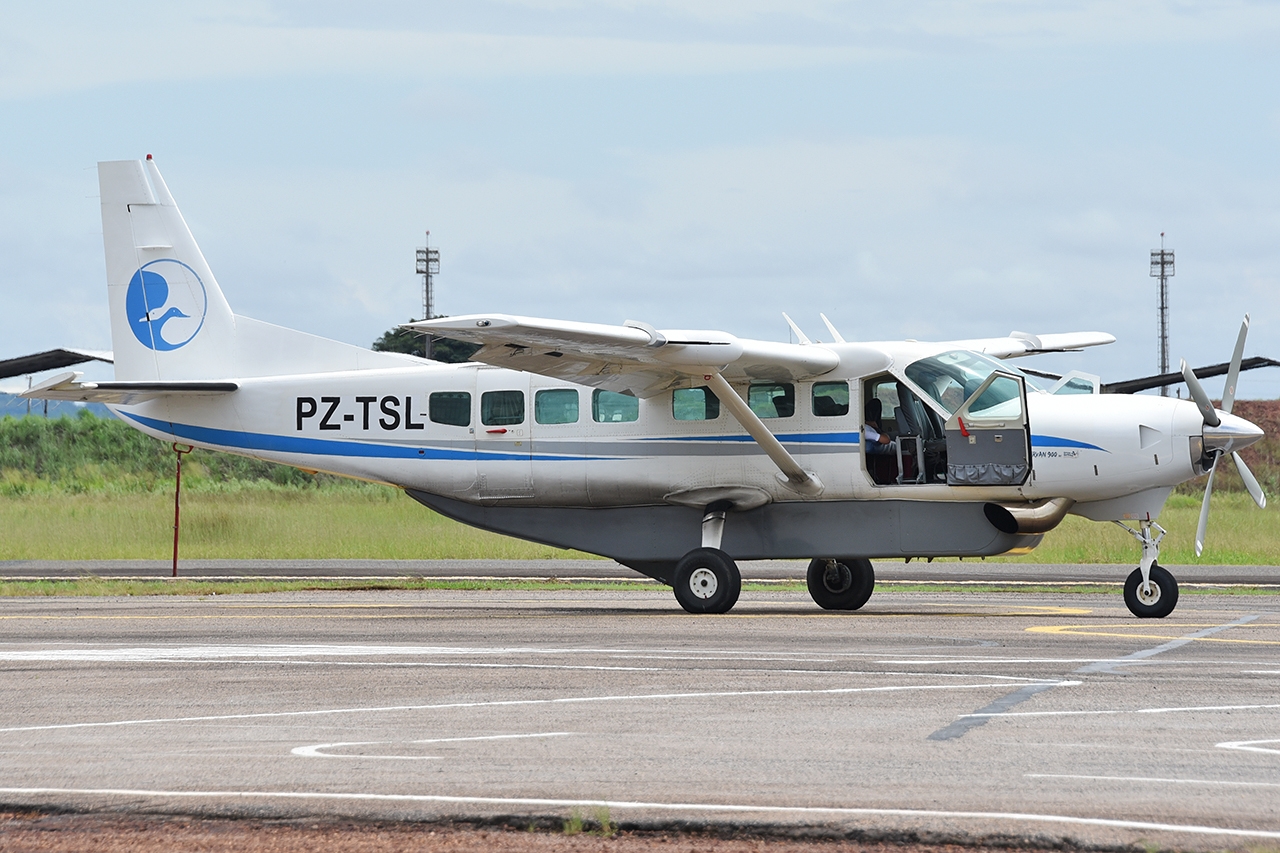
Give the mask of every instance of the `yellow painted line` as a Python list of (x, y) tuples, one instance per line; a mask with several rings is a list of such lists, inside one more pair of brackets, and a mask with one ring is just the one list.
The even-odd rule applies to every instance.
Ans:
[[(1042, 613), (1062, 615), (1086, 615), (1092, 613), (1093, 609), (1087, 608), (1047, 605), (1023, 605), (1014, 609), (1018, 611), (1032, 611), (1036, 613)], [(973, 603), (965, 606), (975, 608), (996, 608), (1003, 606), (998, 603), (985, 604), (981, 603)], [(939, 607), (949, 606), (944, 604), (933, 604), (925, 602), (920, 606), (930, 606)]]
[[(1082, 626), (1062, 625), (1060, 626), (1034, 626), (1026, 628), (1026, 632), (1061, 635), (1109, 637), (1131, 639), (1172, 641), (1177, 640), (1232, 644), (1265, 645), (1280, 645), (1280, 640), (1238, 639), (1212, 636), (1204, 637), (1188, 637), (1184, 634), (1160, 634), (1141, 631), (1102, 630), (1111, 626)], [(1232, 627), (1236, 630), (1243, 628), (1280, 627), (1272, 623), (1262, 624), (1251, 623)], [(1184, 625), (1175, 626), (1180, 629), (1217, 627), (1214, 625)]]

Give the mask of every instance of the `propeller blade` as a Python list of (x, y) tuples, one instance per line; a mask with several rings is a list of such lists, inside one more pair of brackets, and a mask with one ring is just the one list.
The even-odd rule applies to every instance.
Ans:
[(1256, 505), (1260, 508), (1266, 508), (1266, 498), (1258, 482), (1238, 452), (1232, 452), (1232, 457), (1237, 467), (1240, 476)]
[(1250, 323), (1249, 315), (1245, 314), (1230, 364), (1229, 370), (1224, 387), (1221, 410), (1227, 413), (1231, 413), (1233, 407), (1243, 352)]
[(1215, 455), (1214, 461), (1209, 470), (1208, 481), (1207, 479), (1195, 540), (1195, 554), (1198, 558), (1202, 554), (1206, 533), (1210, 507), (1210, 499), (1217, 465), (1221, 455)]
[(1201, 413), (1203, 421), (1206, 426), (1215, 427), (1219, 426), (1221, 422), (1205, 390), (1185, 360), (1181, 360), (1181, 370), (1183, 377), (1194, 400)]

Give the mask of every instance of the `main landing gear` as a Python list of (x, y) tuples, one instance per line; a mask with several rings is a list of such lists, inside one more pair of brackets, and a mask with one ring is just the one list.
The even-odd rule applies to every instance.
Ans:
[[(690, 613), (713, 614), (728, 612), (738, 600), (741, 588), (741, 576), (733, 559), (720, 548), (728, 504), (721, 501), (708, 507), (702, 521), (702, 546), (689, 552), (677, 563), (673, 577), (674, 594), (681, 606)], [(819, 558), (811, 561), (807, 573), (807, 585), (812, 598), (820, 607), (830, 610), (857, 610), (865, 604), (873, 592), (875, 580), (871, 562), (864, 558)]]
[(811, 561), (807, 573), (807, 584), (811, 597), (820, 607), (830, 610), (857, 610), (865, 604), (873, 592), (875, 579), (871, 562), (864, 558), (823, 559), (818, 558)]
[(681, 606), (690, 613), (724, 613), (731, 609), (737, 601), (741, 591), (741, 577), (736, 564), (731, 557), (720, 548), (727, 511), (731, 505), (727, 502), (716, 502), (707, 507), (702, 523), (702, 547), (690, 551), (677, 563), (673, 580), (674, 593)]
[(1115, 522), (1137, 539), (1142, 547), (1142, 557), (1139, 567), (1128, 576), (1124, 588), (1124, 599), (1127, 606), (1134, 615), (1140, 618), (1162, 618), (1169, 615), (1175, 608), (1178, 598), (1178, 586), (1172, 574), (1158, 564), (1159, 544), (1166, 534), (1165, 530), (1153, 521), (1140, 521), (1138, 530), (1120, 522)]

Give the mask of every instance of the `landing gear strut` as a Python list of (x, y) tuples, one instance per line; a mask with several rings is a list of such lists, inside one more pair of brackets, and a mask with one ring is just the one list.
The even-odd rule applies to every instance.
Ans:
[(874, 572), (870, 561), (864, 558), (818, 559), (811, 560), (807, 573), (807, 584), (811, 597), (820, 607), (830, 610), (857, 610), (867, 602), (874, 589)]
[(1142, 546), (1142, 557), (1139, 567), (1128, 576), (1124, 589), (1125, 603), (1133, 614), (1140, 618), (1162, 618), (1174, 611), (1178, 598), (1178, 586), (1173, 575), (1157, 563), (1160, 542), (1166, 534), (1164, 528), (1154, 522), (1147, 520), (1140, 522), (1137, 530), (1120, 522), (1115, 522), (1137, 539)]
[(682, 607), (690, 613), (724, 613), (731, 609), (739, 598), (741, 587), (741, 577), (735, 562), (727, 553), (720, 549), (727, 511), (730, 507), (729, 502), (716, 502), (707, 507), (702, 522), (702, 547), (689, 552), (676, 565), (673, 584), (675, 596)]

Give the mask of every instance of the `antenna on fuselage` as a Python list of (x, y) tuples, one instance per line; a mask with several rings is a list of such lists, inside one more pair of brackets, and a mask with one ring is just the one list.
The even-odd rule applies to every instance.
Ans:
[(812, 342), (791, 318), (783, 311), (782, 315), (789, 326), (796, 336), (800, 344), (805, 345), (811, 344)]
[(820, 317), (836, 343), (846, 343), (845, 339), (841, 335), (824, 313), (820, 313)]

